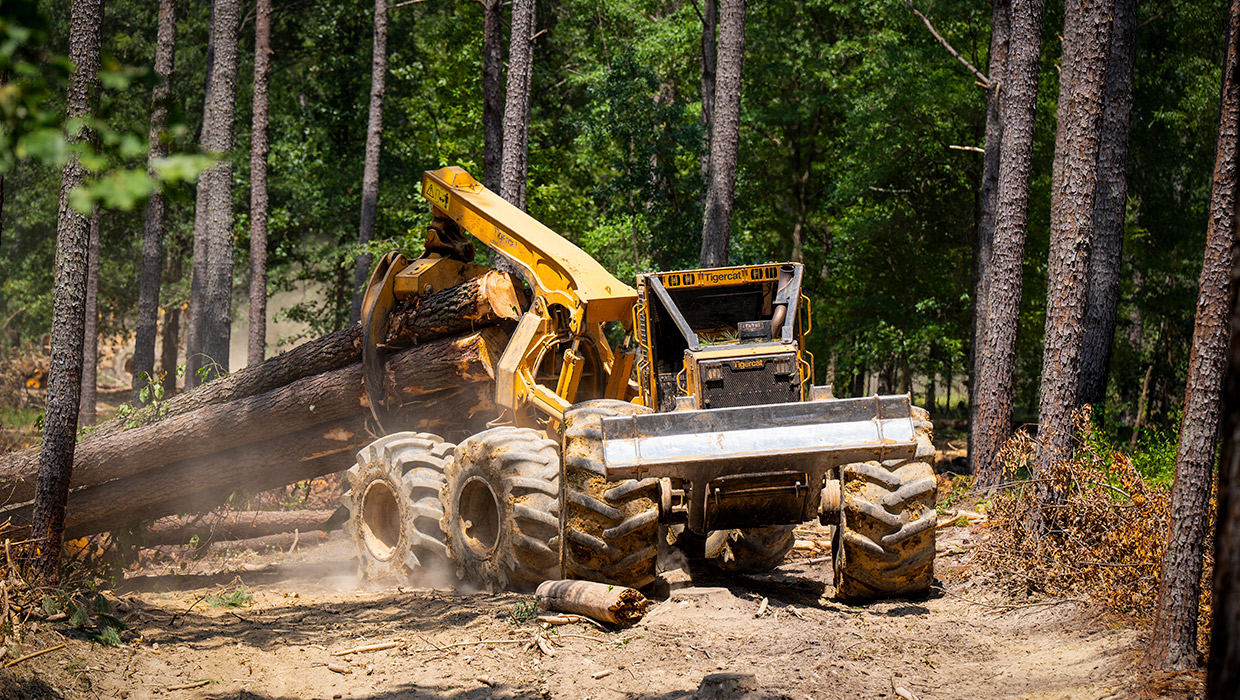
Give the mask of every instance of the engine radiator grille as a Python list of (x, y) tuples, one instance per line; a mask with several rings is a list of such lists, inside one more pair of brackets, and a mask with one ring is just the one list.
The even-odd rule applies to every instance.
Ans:
[(701, 394), (701, 408), (720, 408), (777, 403), (795, 402), (800, 400), (800, 378), (795, 353), (765, 357), (703, 362), (698, 370), (702, 381)]

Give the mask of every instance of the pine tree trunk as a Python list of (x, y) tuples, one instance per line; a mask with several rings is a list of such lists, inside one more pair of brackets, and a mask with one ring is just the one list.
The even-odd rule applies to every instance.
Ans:
[(98, 369), (98, 288), (100, 241), (100, 209), (96, 207), (91, 217), (89, 231), (87, 283), (84, 312), (83, 359), (81, 398), (79, 408), (79, 425), (92, 426), (96, 424)]
[(704, 142), (700, 165), (704, 186), (708, 187), (710, 180), (710, 158), (717, 71), (717, 48), (718, 0), (703, 0), (702, 13), (702, 56), (701, 89), (702, 119)]
[(268, 136), (268, 83), (270, 64), (270, 36), (271, 0), (257, 0), (256, 9), (251, 160), (250, 267), (248, 328), (248, 365), (260, 364), (265, 358), (267, 299), (267, 235), (268, 205), (267, 178)]
[[(364, 246), (373, 239), (376, 219), (382, 132), (382, 115), (384, 103), (386, 70), (387, 6), (386, 0), (375, 0), (371, 85), (367, 134), (365, 148), (359, 233), (359, 243)], [(372, 255), (363, 253), (358, 256), (355, 268), (353, 294), (350, 315), (350, 323), (355, 323), (359, 320), (366, 283), (372, 261)]]
[(1084, 335), (1084, 316), (1097, 189), (1106, 82), (1105, 78), (1115, 0), (1069, 0), (1066, 10), (1064, 50), (1065, 77), (1060, 83), (1057, 140), (1063, 151), (1059, 182), (1052, 185), (1047, 305), (1038, 438), (1038, 463), (1043, 470), (1072, 456), (1073, 422), (1080, 372), (1080, 353)]
[(996, 460), (999, 448), (1010, 435), (1017, 333), (1028, 210), (1028, 205), (1040, 53), (1040, 34), (1043, 7), (1042, 0), (1011, 0), (1011, 30), (1002, 104), (1003, 132), (999, 161), (999, 181), (996, 195), (995, 220), (985, 340), (977, 373), (977, 418), (970, 425), (970, 458), (978, 487), (988, 487), (999, 483), (1003, 470)]
[(510, 41), (508, 76), (503, 123), (503, 155), (501, 169), (500, 196), (524, 211), (528, 166), (528, 141), (534, 43), (533, 39), (535, 20), (535, 0), (513, 0)]
[[(46, 580), (57, 580), (65, 519), (65, 507), (72, 473), (80, 394), (84, 312), (89, 230), (89, 221), (68, 204), (69, 193), (85, 179), (86, 170), (75, 155), (63, 167), (58, 214), (52, 333), (52, 353), (32, 524), (32, 536), (42, 541), (35, 567), (37, 573)], [(69, 57), (75, 68), (67, 90), (66, 115), (71, 118), (88, 116), (99, 95), (100, 32), (103, 16), (102, 0), (74, 0), (71, 11)], [(74, 137), (79, 140), (90, 138), (84, 129)]]
[(745, 30), (745, 0), (721, 0), (719, 7), (717, 78), (710, 149), (709, 180), (705, 202), (700, 263), (702, 267), (718, 267), (727, 265), (738, 156), (741, 96)]
[[(160, 367), (165, 399), (169, 399), (177, 392), (178, 350), (180, 335), (180, 324), (182, 316), (182, 308), (178, 301), (164, 307), (164, 316), (161, 334), (161, 348)], [(182, 267), (180, 251), (176, 251), (167, 256), (166, 278), (170, 280), (180, 280), (182, 275)]]
[(186, 368), (184, 384), (186, 390), (193, 389), (202, 382), (198, 371), (203, 365), (202, 342), (204, 310), (205, 304), (205, 284), (208, 255), (206, 228), (206, 220), (208, 215), (208, 170), (199, 175), (196, 190), (195, 216), (192, 249), (190, 292), (187, 315)]
[(1098, 168), (1098, 186), (1094, 215), (1094, 235), (1089, 260), (1089, 279), (1085, 315), (1085, 336), (1082, 344), (1078, 405), (1102, 403), (1105, 397), (1119, 298), (1120, 275), (1127, 195), (1127, 175), (1131, 112), (1133, 99), (1133, 74), (1136, 52), (1137, 0), (1116, 0), (1106, 81), (1102, 136)]
[(484, 24), (483, 47), (483, 78), (484, 186), (498, 193), (500, 186), (503, 155), (503, 79), (502, 35), (502, 0), (483, 0)]
[(1160, 670), (1179, 670), (1199, 666), (1196, 640), (1199, 593), (1207, 531), (1207, 515), (1218, 435), (1224, 372), (1228, 364), (1228, 313), (1233, 291), (1231, 275), (1235, 236), (1237, 193), (1237, 143), (1240, 107), (1240, 0), (1230, 3), (1219, 129), (1204, 260), (1200, 283), (1191, 356), (1171, 507), (1172, 521), (1164, 560), (1160, 591), (1147, 662)]
[(988, 73), (989, 81), (983, 160), (983, 168), (980, 196), (974, 279), (972, 334), (969, 359), (969, 411), (970, 425), (976, 421), (978, 405), (976, 398), (977, 374), (987, 326), (987, 305), (989, 292), (999, 171), (999, 160), (1003, 131), (1001, 107), (1010, 40), (1010, 0), (993, 0), (992, 25)]
[(229, 371), (229, 359), (232, 313), (233, 245), (232, 166), (227, 154), (232, 150), (238, 59), (238, 37), (241, 8), (241, 0), (215, 0), (213, 35), (215, 59), (202, 143), (203, 151), (222, 155), (221, 159), (203, 175), (208, 178), (207, 216), (205, 226), (207, 259), (202, 327), (202, 351), (207, 379), (213, 378)]
[[(134, 356), (131, 405), (140, 405), (140, 393), (155, 376), (155, 351), (162, 269), (164, 264), (164, 228), (166, 199), (162, 191), (156, 190), (148, 201), (145, 216)], [(168, 150), (166, 136), (170, 80), (174, 64), (176, 29), (176, 0), (160, 0), (155, 63), (154, 70), (158, 81), (153, 90), (149, 140), (148, 173), (154, 175), (152, 162), (166, 155)]]

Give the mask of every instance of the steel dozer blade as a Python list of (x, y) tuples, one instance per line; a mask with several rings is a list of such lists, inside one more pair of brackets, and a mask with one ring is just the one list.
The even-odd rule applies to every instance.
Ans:
[(610, 417), (602, 420), (602, 452), (608, 480), (668, 478), (685, 482), (688, 525), (696, 532), (732, 527), (732, 523), (799, 522), (814, 517), (819, 506), (819, 498), (826, 474), (840, 465), (875, 460), (908, 459), (915, 455), (916, 443), (910, 398), (906, 395), (894, 395)]

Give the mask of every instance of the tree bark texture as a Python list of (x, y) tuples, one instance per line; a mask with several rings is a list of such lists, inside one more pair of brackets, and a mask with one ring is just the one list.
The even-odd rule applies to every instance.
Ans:
[(207, 206), (205, 226), (207, 263), (205, 268), (204, 303), (202, 318), (202, 356), (207, 379), (212, 379), (228, 371), (232, 313), (233, 246), (232, 167), (227, 155), (232, 149), (239, 46), (238, 37), (241, 8), (241, 0), (215, 0), (213, 27), (215, 57), (209, 99), (204, 117), (203, 151), (221, 156), (220, 160), (201, 176), (207, 179)]
[(268, 85), (271, 52), (270, 43), (271, 0), (257, 0), (256, 8), (251, 153), (250, 266), (248, 329), (248, 365), (259, 365), (265, 358), (267, 302), (267, 246), (268, 212), (267, 172), (268, 144), (268, 110), (269, 104)]
[(701, 89), (702, 122), (704, 139), (701, 160), (701, 171), (704, 185), (709, 186), (710, 178), (710, 158), (717, 71), (717, 44), (718, 0), (703, 0), (702, 9), (702, 56)]
[(483, 78), (484, 186), (497, 193), (500, 189), (503, 154), (503, 108), (502, 0), (483, 0), (484, 23), (483, 42)]
[(1064, 63), (1071, 66), (1060, 82), (1057, 141), (1064, 152), (1058, 182), (1052, 183), (1046, 319), (1038, 438), (1038, 463), (1043, 470), (1071, 456), (1074, 435), (1073, 422), (1080, 375), (1080, 351), (1084, 336), (1085, 303), (1089, 282), (1089, 253), (1092, 240), (1104, 106), (1106, 70), (1115, 0), (1068, 0), (1065, 22)]
[(985, 488), (999, 483), (1003, 469), (996, 459), (1000, 446), (1010, 437), (1016, 345), (1026, 231), (1040, 51), (1040, 35), (1043, 5), (1042, 0), (1011, 0), (1011, 31), (1002, 105), (1003, 125), (991, 267), (992, 273), (987, 303), (986, 337), (977, 374), (977, 418), (970, 426), (970, 455), (977, 485)]
[[(182, 312), (180, 304), (175, 302), (164, 307), (164, 320), (162, 330), (162, 335), (160, 365), (165, 398), (170, 400), (177, 392), (178, 350)], [(167, 255), (168, 279), (180, 279), (182, 270), (181, 258), (179, 254)]]
[(977, 421), (978, 403), (976, 396), (977, 378), (981, 350), (984, 346), (987, 323), (987, 306), (990, 282), (996, 204), (999, 176), (999, 160), (1003, 131), (1001, 105), (1010, 39), (1010, 0), (992, 0), (992, 26), (988, 72), (989, 81), (984, 144), (982, 180), (980, 194), (976, 256), (975, 262), (972, 329), (972, 342), (970, 350), (969, 407), (971, 425)]
[(1078, 405), (1102, 403), (1105, 397), (1119, 298), (1121, 262), (1127, 195), (1127, 176), (1131, 113), (1133, 100), (1133, 75), (1136, 52), (1137, 0), (1115, 0), (1114, 18), (1106, 77), (1104, 114), (1098, 165), (1098, 183), (1094, 215), (1094, 234), (1089, 257), (1089, 269), (1078, 398)]
[(1207, 531), (1207, 514), (1218, 435), (1224, 373), (1228, 358), (1228, 316), (1233, 289), (1231, 283), (1237, 205), (1237, 141), (1240, 116), (1240, 2), (1233, 0), (1230, 6), (1219, 125), (1204, 262), (1200, 280), (1193, 341), (1171, 506), (1172, 517), (1147, 663), (1163, 671), (1196, 668), (1199, 664), (1196, 641), (1199, 593)]
[(705, 204), (700, 262), (702, 267), (718, 267), (727, 265), (738, 156), (745, 22), (745, 0), (720, 0), (716, 90), (711, 133), (709, 175)]
[[(115, 435), (92, 450), (70, 497), (71, 517), (67, 532), (72, 536), (90, 534), (141, 520), (214, 507), (239, 490), (255, 492), (336, 471), (348, 466), (354, 451), (373, 438), (364, 431), (367, 409), (360, 363), (333, 372), (314, 376), (265, 394), (211, 407)], [(394, 424), (401, 430), (426, 430), (457, 439), (484, 427), (487, 419), (494, 416), (494, 367), (508, 336), (496, 327), (468, 335), (438, 340), (390, 356), (386, 367), (403, 405), (394, 411)], [(0, 519), (11, 517), (19, 527), (29, 522), (28, 503), (0, 511)]]
[[(382, 134), (382, 115), (385, 95), (387, 19), (387, 0), (375, 0), (371, 85), (368, 122), (364, 158), (359, 235), (359, 243), (364, 246), (373, 239), (376, 219)], [(350, 323), (356, 323), (360, 318), (361, 306), (372, 259), (371, 255), (363, 253), (358, 256), (355, 267), (353, 294), (350, 315)]]
[(82, 385), (79, 412), (79, 425), (92, 426), (96, 424), (98, 369), (98, 287), (100, 244), (100, 209), (95, 207), (90, 221), (89, 234), (87, 280), (84, 313)]
[(501, 169), (500, 196), (524, 211), (528, 165), (529, 120), (533, 66), (535, 13), (535, 0), (513, 0), (511, 21), (507, 87), (505, 101), (503, 123), (503, 155)]
[[(50, 370), (42, 442), (38, 464), (37, 493), (27, 494), (35, 496), (32, 537), (43, 540), (35, 570), (47, 580), (57, 579), (64, 528), (66, 500), (72, 476), (81, 384), (84, 311), (89, 230), (89, 220), (69, 205), (69, 194), (84, 181), (87, 172), (76, 156), (71, 158), (63, 167), (58, 212), (55, 279)], [(75, 68), (67, 86), (66, 117), (77, 118), (88, 116), (99, 94), (100, 32), (103, 16), (102, 0), (74, 0), (71, 11), (69, 57)], [(82, 130), (73, 138), (88, 139), (90, 134)]]
[(196, 188), (195, 219), (192, 248), (190, 295), (187, 314), (186, 363), (184, 385), (186, 390), (193, 389), (202, 383), (198, 371), (204, 364), (202, 349), (203, 320), (205, 301), (205, 284), (208, 253), (206, 230), (206, 223), (208, 203), (208, 184), (205, 172), (200, 174)]
[[(166, 198), (158, 188), (149, 198), (145, 213), (134, 355), (131, 405), (141, 405), (140, 392), (155, 379), (155, 352), (162, 268), (164, 264), (164, 243)], [(152, 94), (152, 106), (149, 136), (148, 174), (154, 176), (153, 162), (167, 155), (168, 147), (166, 135), (170, 81), (174, 65), (176, 30), (176, 0), (160, 0), (154, 71), (157, 81)]]
[[(1240, 248), (1234, 244), (1240, 217), (1233, 217), (1233, 251), (1230, 274), (1231, 291), (1229, 324), (1230, 340), (1221, 420), (1222, 452), (1219, 466), (1215, 536), (1211, 639), (1206, 671), (1205, 700), (1224, 700), (1233, 697), (1240, 684), (1240, 293)], [(1240, 61), (1235, 60), (1240, 45), (1240, 0), (1230, 0), (1224, 85), (1240, 85)], [(1239, 155), (1233, 148), (1230, 168), (1235, 172)]]
[(195, 541), (202, 546), (214, 541), (243, 540), (288, 532), (324, 529), (335, 510), (295, 510), (291, 511), (238, 511), (162, 518), (151, 525), (146, 531), (142, 541), (144, 545), (185, 545)]
[(494, 325), (504, 320), (514, 321), (522, 317), (521, 307), (511, 273), (492, 271), (480, 277), (430, 295), (413, 299), (394, 308), (388, 323), (387, 345), (391, 347), (407, 347), (429, 339), (467, 332), (479, 327)]

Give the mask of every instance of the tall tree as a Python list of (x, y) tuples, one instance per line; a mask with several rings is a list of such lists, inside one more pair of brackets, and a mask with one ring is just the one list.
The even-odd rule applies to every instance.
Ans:
[(268, 139), (268, 82), (270, 63), (270, 34), (271, 0), (257, 0), (256, 9), (251, 154), (250, 271), (248, 341), (248, 364), (257, 365), (265, 359), (267, 300), (267, 243), (268, 205), (267, 177)]
[(709, 179), (705, 201), (700, 264), (704, 267), (717, 267), (727, 265), (738, 160), (742, 77), (745, 35), (745, 0), (719, 0), (718, 48), (716, 65), (717, 75), (710, 143)]
[[(131, 404), (139, 406), (141, 392), (154, 377), (155, 352), (162, 267), (164, 263), (164, 242), (166, 199), (162, 191), (157, 189), (148, 200), (145, 215), (134, 356)], [(153, 163), (168, 154), (167, 131), (168, 102), (171, 88), (170, 80), (174, 64), (176, 32), (176, 0), (160, 0), (154, 70), (157, 81), (152, 94), (149, 139), (148, 173), (154, 175)]]
[(991, 266), (991, 279), (987, 303), (986, 337), (977, 374), (977, 419), (970, 424), (970, 455), (977, 484), (984, 487), (996, 485), (1002, 477), (1002, 467), (996, 460), (1000, 445), (1010, 436), (1017, 335), (1026, 234), (1040, 53), (1040, 36), (1043, 6), (1042, 0), (1012, 0), (1010, 8), (1010, 37), (1002, 106), (1003, 129), (999, 160), (999, 172)]
[[(198, 370), (204, 365), (204, 356), (202, 352), (205, 308), (205, 294), (208, 258), (208, 237), (206, 232), (209, 204), (209, 179), (204, 171), (199, 177), (196, 188), (194, 229), (191, 256), (191, 279), (187, 320), (185, 389), (193, 389), (201, 380)], [(211, 92), (215, 67), (216, 19), (216, 0), (211, 0), (205, 61), (203, 118), (198, 139), (201, 143), (208, 130), (207, 118), (212, 101)]]
[(1057, 146), (1063, 153), (1058, 173), (1052, 173), (1052, 187), (1045, 340), (1041, 388), (1038, 459), (1042, 469), (1071, 456), (1074, 414), (1078, 387), (1086, 292), (1088, 288), (1089, 252), (1092, 239), (1106, 83), (1106, 69), (1115, 0), (1069, 0), (1066, 7), (1063, 49), (1063, 72), (1060, 84), (1057, 126)]
[(98, 365), (98, 282), (100, 262), (100, 233), (101, 217), (99, 208), (95, 207), (90, 220), (89, 232), (87, 280), (84, 309), (83, 361), (81, 394), (79, 409), (79, 424), (89, 426), (96, 424), (97, 402)]
[(505, 101), (503, 125), (503, 156), (501, 170), (500, 195), (518, 208), (525, 209), (526, 181), (527, 183), (529, 123), (534, 48), (535, 0), (513, 0), (507, 86)]
[[(72, 470), (81, 386), (84, 309), (86, 286), (89, 225), (88, 219), (69, 204), (69, 194), (85, 181), (86, 170), (75, 154), (63, 167), (58, 213), (52, 336), (52, 352), (32, 529), (33, 537), (42, 541), (36, 565), (37, 572), (45, 579), (54, 580), (58, 577), (66, 505)], [(80, 119), (89, 115), (98, 96), (100, 32), (103, 16), (103, 0), (74, 0), (72, 4), (69, 41), (69, 57), (74, 66), (67, 92), (66, 116), (72, 119)], [(89, 139), (90, 133), (84, 127), (70, 138), (80, 141)]]
[(717, 44), (718, 0), (703, 0), (701, 13), (702, 33), (702, 42), (701, 99), (704, 145), (701, 161), (701, 170), (704, 184), (709, 185), (710, 175), (711, 131), (712, 133), (717, 70)]
[(1231, 275), (1235, 245), (1237, 190), (1237, 141), (1240, 124), (1240, 0), (1232, 0), (1229, 10), (1219, 123), (1204, 260), (1200, 279), (1193, 340), (1171, 506), (1171, 523), (1147, 662), (1158, 669), (1175, 670), (1198, 667), (1197, 622), (1200, 585), (1207, 534), (1207, 514), (1218, 434), (1224, 373), (1227, 367), (1228, 315), (1233, 289)]
[(1133, 101), (1133, 74), (1136, 52), (1137, 0), (1115, 0), (1114, 19), (1106, 75), (1105, 100), (1098, 166), (1098, 182), (1094, 216), (1094, 233), (1089, 255), (1089, 268), (1084, 327), (1085, 331), (1080, 354), (1080, 375), (1077, 405), (1098, 403), (1104, 400), (1119, 299), (1120, 268), (1127, 199), (1127, 175), (1131, 112)]
[(241, 0), (215, 0), (212, 32), (214, 40), (214, 62), (201, 142), (203, 151), (222, 156), (201, 178), (207, 180), (208, 196), (206, 211), (195, 212), (198, 218), (205, 216), (206, 255), (201, 338), (201, 350), (208, 379), (228, 371), (232, 313), (233, 246), (232, 165), (226, 154), (232, 150), (239, 46), (238, 37), (241, 8)]
[(483, 0), (484, 23), (483, 42), (483, 87), (484, 185), (493, 191), (499, 191), (503, 152), (503, 113), (502, 0)]
[[(165, 398), (169, 398), (175, 394), (177, 389), (178, 363), (178, 348), (182, 307), (178, 300), (164, 306), (164, 321), (161, 333), (160, 354), (160, 366), (162, 370), (162, 382)], [(167, 256), (165, 276), (169, 279), (180, 279), (182, 274), (182, 263), (179, 251)]]
[[(382, 116), (385, 92), (386, 67), (387, 5), (386, 0), (375, 0), (370, 99), (362, 185), (359, 243), (364, 246), (373, 239), (376, 218), (382, 133)], [(363, 253), (358, 256), (355, 271), (350, 323), (356, 323), (359, 319), (364, 288), (372, 261), (370, 255)]]
[(1010, 37), (1010, 0), (993, 0), (988, 73), (988, 91), (984, 143), (982, 179), (980, 190), (974, 277), (972, 340), (970, 348), (969, 404), (970, 424), (976, 423), (979, 403), (976, 398), (977, 372), (985, 339), (995, 220), (995, 213), (999, 176), (999, 162), (1003, 131), (1003, 123), (1001, 110), (1002, 90), (1005, 79)]

